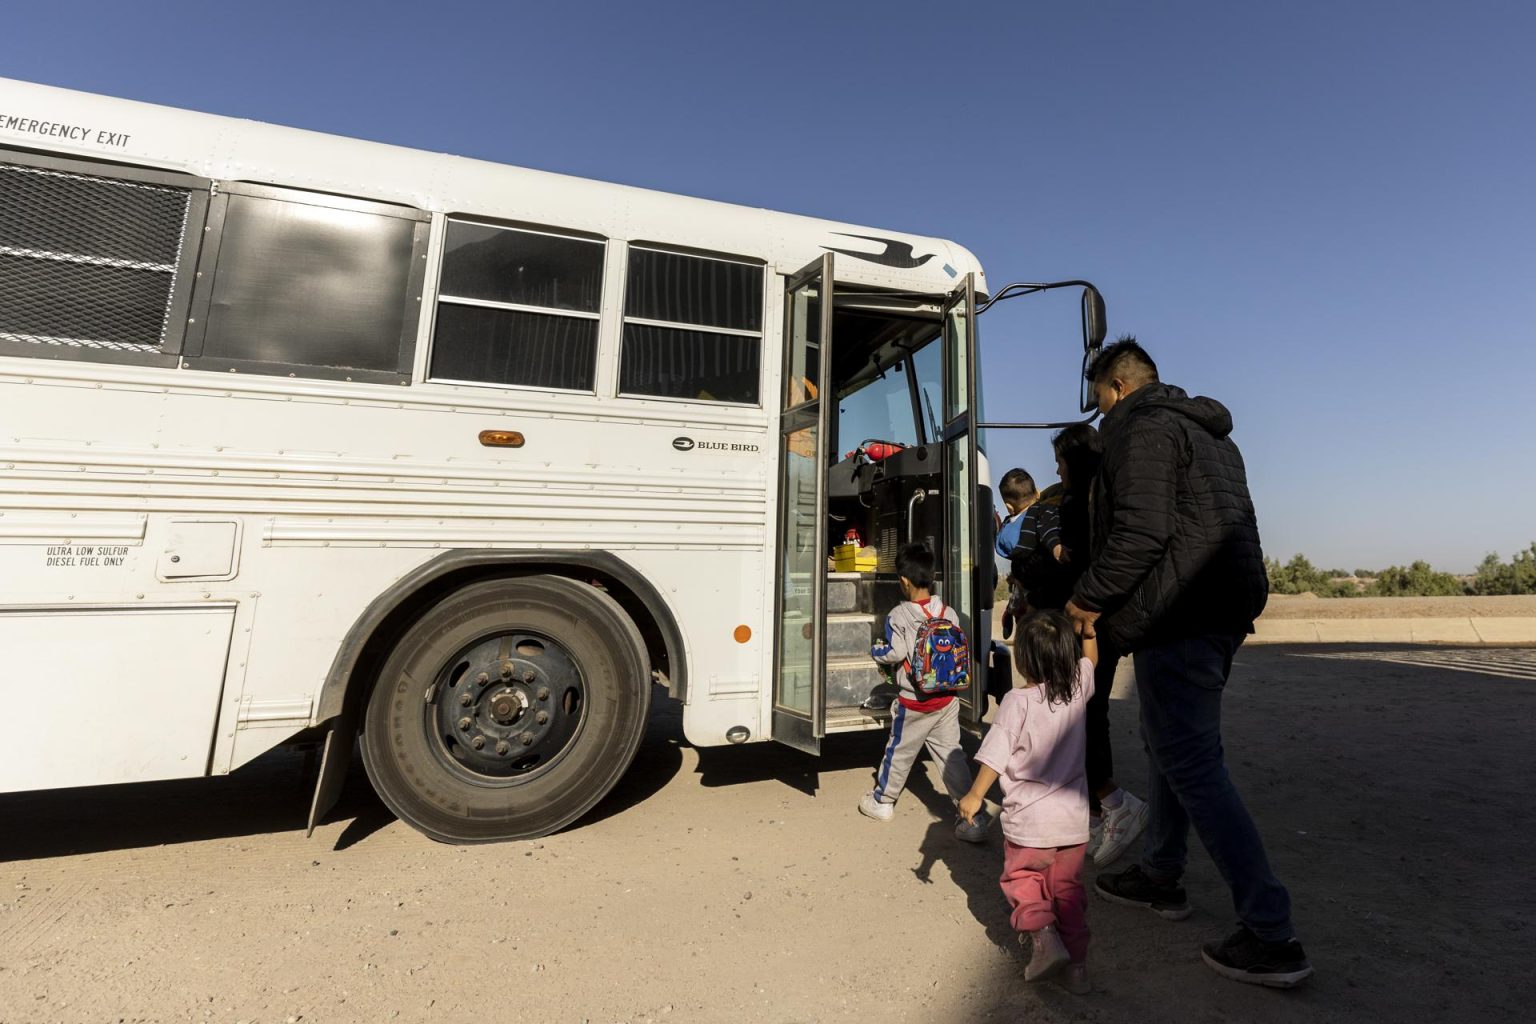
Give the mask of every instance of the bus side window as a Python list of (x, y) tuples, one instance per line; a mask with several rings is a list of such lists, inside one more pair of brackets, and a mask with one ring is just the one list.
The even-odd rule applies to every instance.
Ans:
[(181, 348), (194, 259), (208, 196), (207, 182), (189, 176), (0, 151), (0, 353), (36, 357), (173, 365)]
[(586, 391), (594, 390), (605, 241), (452, 219), (448, 220), (429, 375), (435, 381)]
[(187, 347), (189, 365), (197, 368), (310, 377), (408, 382), (419, 311), (421, 260), (427, 233), (426, 215), (405, 207), (262, 186), (223, 185), (210, 211), (211, 238), (200, 262), (201, 275)]
[(759, 405), (764, 267), (759, 264), (678, 253), (632, 244), (629, 251), (619, 388), (620, 394)]

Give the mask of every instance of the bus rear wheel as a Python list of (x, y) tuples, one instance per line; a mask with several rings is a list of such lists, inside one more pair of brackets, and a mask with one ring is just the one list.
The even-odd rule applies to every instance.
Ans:
[(433, 607), (403, 635), (384, 666), (368, 704), (361, 743), (366, 770), (380, 798), (402, 820), (437, 841), (475, 843), (540, 837), (565, 827), (586, 813), (612, 788), (630, 764), (644, 731), (650, 703), (649, 671), (643, 638), (619, 604), (601, 590), (563, 577), (537, 576), (482, 582), (462, 588)]

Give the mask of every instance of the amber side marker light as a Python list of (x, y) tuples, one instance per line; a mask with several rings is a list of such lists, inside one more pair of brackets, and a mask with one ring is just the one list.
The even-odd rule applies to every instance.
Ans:
[(735, 641), (740, 644), (747, 644), (751, 639), (752, 635), (752, 631), (749, 626), (743, 624), (736, 627), (733, 634)]
[(478, 435), (479, 441), (483, 446), (492, 447), (521, 448), (526, 441), (522, 432), (498, 430), (483, 430)]

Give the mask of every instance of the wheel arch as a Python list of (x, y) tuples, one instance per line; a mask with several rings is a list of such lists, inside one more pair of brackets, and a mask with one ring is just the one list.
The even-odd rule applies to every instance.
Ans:
[(687, 693), (687, 663), (681, 631), (669, 606), (653, 585), (631, 565), (609, 552), (572, 552), (487, 550), (471, 549), (443, 553), (400, 578), (370, 603), (348, 632), (336, 654), (316, 704), (315, 723), (320, 724), (347, 714), (350, 719), (361, 707), (396, 638), (427, 609), (449, 593), (465, 585), (486, 580), (544, 574), (601, 583), (635, 623), (645, 641), (652, 668), (665, 674), (671, 696), (684, 699)]

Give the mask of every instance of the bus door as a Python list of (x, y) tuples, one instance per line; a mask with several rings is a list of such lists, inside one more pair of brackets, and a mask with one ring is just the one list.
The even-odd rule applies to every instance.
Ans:
[(990, 660), (993, 578), (991, 498), (981, 492), (983, 477), (978, 440), (978, 420), (973, 410), (979, 403), (974, 277), (969, 273), (959, 287), (947, 296), (942, 309), (942, 377), (943, 405), (941, 429), (945, 501), (943, 550), (940, 554), (942, 597), (957, 613), (971, 649), (969, 683), (962, 697), (962, 723), (979, 730), (987, 704), (986, 675)]
[(824, 399), (831, 363), (833, 256), (829, 252), (792, 276), (786, 284), (784, 336), (785, 359), (779, 400), (781, 409), (776, 591), (776, 645), (772, 739), (810, 753), (819, 753), (826, 722), (825, 681), (827, 514), (827, 458), (830, 403)]

